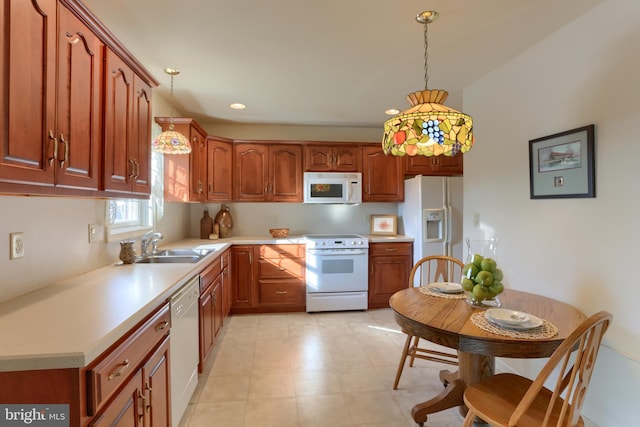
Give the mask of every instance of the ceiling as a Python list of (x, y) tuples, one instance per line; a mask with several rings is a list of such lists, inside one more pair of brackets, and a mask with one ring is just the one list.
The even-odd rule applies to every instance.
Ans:
[[(162, 71), (168, 66), (182, 71), (174, 79), (173, 104), (179, 115), (193, 117), (201, 123), (235, 123), (378, 127), (389, 117), (383, 113), (388, 108), (407, 109), (405, 94), (424, 89), (424, 26), (415, 22), (415, 15), (425, 10), (436, 10), (440, 17), (428, 27), (429, 55), (428, 66), (429, 88), (449, 90), (448, 106), (462, 110), (462, 88), (539, 42), (603, 0), (319, 0), (109, 0), (82, 0), (88, 7), (140, 61), (160, 83), (157, 91), (169, 97), (170, 77)], [(247, 104), (246, 110), (231, 110), (228, 105), (235, 102)]]

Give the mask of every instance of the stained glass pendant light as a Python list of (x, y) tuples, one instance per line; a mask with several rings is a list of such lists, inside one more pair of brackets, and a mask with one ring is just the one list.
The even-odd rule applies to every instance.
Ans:
[(424, 59), (425, 90), (411, 93), (405, 98), (412, 104), (410, 108), (387, 120), (384, 124), (384, 132), (382, 146), (385, 153), (397, 156), (438, 156), (442, 155), (452, 156), (460, 152), (464, 153), (470, 150), (474, 144), (472, 118), (463, 113), (442, 105), (449, 93), (444, 90), (428, 90), (428, 25), (439, 15), (434, 11), (425, 11), (416, 16), (416, 21), (424, 25), (424, 44), (425, 48)]
[(179, 70), (171, 68), (167, 68), (163, 71), (171, 76), (171, 88), (170, 92), (171, 96), (170, 100), (171, 106), (171, 112), (170, 117), (169, 130), (163, 132), (154, 139), (152, 143), (152, 151), (165, 154), (187, 154), (191, 152), (191, 146), (187, 137), (176, 131), (174, 131), (173, 116), (173, 82), (174, 76), (180, 74)]

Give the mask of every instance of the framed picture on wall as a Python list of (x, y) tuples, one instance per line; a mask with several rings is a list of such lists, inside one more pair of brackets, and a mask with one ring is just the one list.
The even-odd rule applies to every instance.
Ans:
[(370, 224), (370, 235), (397, 235), (397, 215), (371, 215)]
[(530, 179), (530, 199), (557, 198), (594, 198), (595, 193), (594, 124), (529, 141)]

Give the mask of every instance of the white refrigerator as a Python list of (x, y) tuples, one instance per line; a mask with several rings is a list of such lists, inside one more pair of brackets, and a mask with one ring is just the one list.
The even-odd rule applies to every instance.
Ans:
[(405, 198), (403, 203), (399, 203), (398, 208), (399, 223), (404, 227), (399, 230), (403, 234), (414, 238), (414, 264), (423, 257), (430, 255), (446, 255), (456, 257), (464, 262), (463, 253), (463, 184), (462, 177), (418, 176), (405, 180)]

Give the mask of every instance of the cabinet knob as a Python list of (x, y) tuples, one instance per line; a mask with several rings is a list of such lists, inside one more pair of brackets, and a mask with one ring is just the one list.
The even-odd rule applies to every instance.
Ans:
[(164, 330), (169, 324), (170, 323), (166, 320), (156, 326), (155, 330), (158, 331)]

